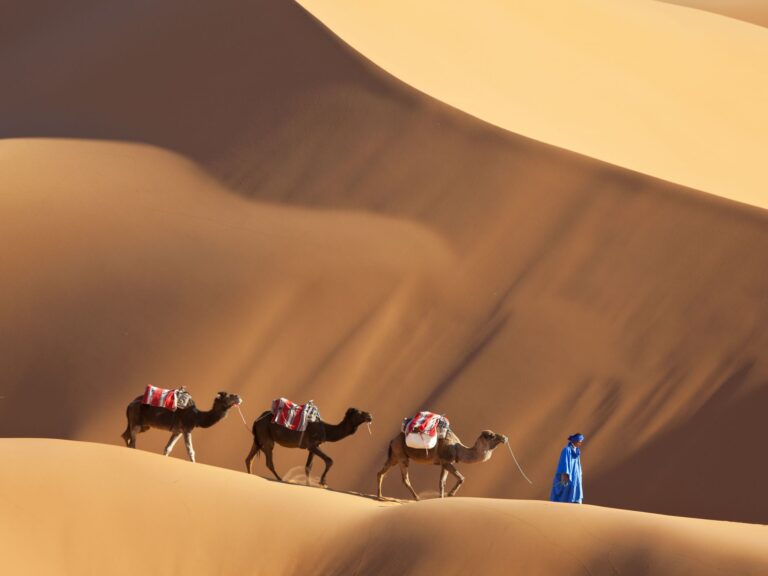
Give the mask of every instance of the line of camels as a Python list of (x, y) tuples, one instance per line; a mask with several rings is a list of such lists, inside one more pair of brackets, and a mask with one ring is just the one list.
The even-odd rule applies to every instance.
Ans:
[[(314, 456), (324, 460), (325, 467), (319, 483), (326, 488), (326, 477), (334, 461), (318, 447), (325, 442), (337, 442), (355, 433), (360, 425), (372, 422), (372, 414), (350, 407), (339, 424), (331, 424), (320, 420), (308, 423), (305, 432), (294, 431), (273, 422), (271, 409), (264, 412), (252, 424), (253, 444), (245, 460), (247, 472), (252, 473), (252, 461), (261, 452), (265, 453), (266, 465), (279, 482), (283, 480), (274, 468), (273, 451), (275, 444), (289, 448), (307, 449), (308, 457), (305, 465), (306, 481), (308, 485)], [(454, 496), (466, 479), (455, 466), (460, 463), (470, 464), (489, 460), (494, 449), (508, 441), (506, 436), (487, 430), (482, 432), (472, 447), (463, 445), (458, 437), (450, 429), (444, 438), (439, 440), (435, 448), (428, 451), (406, 447), (404, 433), (400, 433), (389, 442), (386, 462), (377, 474), (378, 498), (382, 499), (382, 485), (385, 475), (395, 465), (399, 466), (403, 482), (416, 501), (420, 499), (410, 482), (408, 469), (410, 462), (440, 465), (439, 495), (445, 498), (445, 484), (449, 473), (456, 478), (456, 485), (448, 492), (448, 496)], [(212, 408), (207, 411), (199, 410), (193, 402), (186, 408), (173, 411), (141, 403), (144, 396), (139, 396), (126, 406), (127, 427), (122, 436), (128, 448), (136, 448), (136, 435), (152, 428), (170, 431), (171, 435), (163, 454), (168, 456), (177, 442), (183, 436), (189, 459), (194, 462), (195, 456), (191, 435), (194, 428), (209, 428), (223, 419), (231, 408), (241, 403), (241, 397), (220, 391), (214, 399)]]

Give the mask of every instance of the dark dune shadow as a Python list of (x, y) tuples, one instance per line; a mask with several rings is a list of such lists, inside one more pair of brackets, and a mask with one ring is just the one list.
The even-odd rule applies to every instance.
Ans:
[[(766, 524), (768, 520), (768, 499), (764, 497), (765, 479), (759, 471), (763, 455), (754, 451), (754, 439), (765, 437), (765, 408), (768, 404), (768, 382), (762, 382), (752, 393), (744, 394), (739, 391), (750, 375), (754, 362), (748, 362), (739, 368), (688, 422), (664, 434), (620, 465), (589, 481), (588, 496), (590, 502), (599, 505), (690, 517), (694, 509), (696, 517)], [(739, 478), (738, 490), (733, 488), (733, 478)]]

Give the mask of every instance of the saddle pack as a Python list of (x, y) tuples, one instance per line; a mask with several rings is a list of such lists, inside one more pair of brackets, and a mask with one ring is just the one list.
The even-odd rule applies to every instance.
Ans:
[(187, 408), (193, 403), (191, 395), (186, 390), (184, 386), (178, 389), (165, 389), (147, 385), (144, 395), (142, 399), (142, 404), (164, 408), (171, 411)]
[(308, 423), (320, 420), (320, 416), (319, 411), (311, 400), (304, 404), (298, 404), (282, 397), (272, 401), (272, 422), (283, 426), (291, 430), (300, 431), (305, 431)]
[(405, 418), (402, 423), (401, 429), (405, 436), (405, 442), (408, 447), (428, 450), (435, 447), (438, 440), (445, 437), (450, 428), (449, 420), (445, 416), (427, 411), (422, 411), (412, 418)]

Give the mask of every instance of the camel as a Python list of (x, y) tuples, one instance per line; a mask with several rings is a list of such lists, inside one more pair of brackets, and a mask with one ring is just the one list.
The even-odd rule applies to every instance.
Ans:
[(272, 411), (265, 411), (254, 422), (252, 429), (254, 440), (252, 448), (245, 461), (247, 472), (252, 473), (252, 460), (260, 451), (264, 451), (267, 467), (281, 483), (282, 479), (275, 469), (273, 459), (273, 449), (275, 444), (290, 448), (306, 449), (309, 453), (305, 466), (306, 482), (308, 486), (314, 456), (321, 458), (325, 463), (325, 468), (320, 480), (321, 485), (327, 489), (326, 478), (329, 470), (333, 463), (332, 459), (318, 448), (323, 442), (336, 442), (354, 434), (361, 424), (372, 422), (372, 417), (369, 413), (353, 408), (348, 408), (342, 421), (338, 424), (330, 424), (320, 420), (308, 423), (306, 430), (302, 432), (291, 430), (281, 425), (272, 422)]
[(128, 424), (122, 435), (127, 447), (136, 448), (136, 434), (155, 428), (171, 431), (171, 436), (164, 450), (164, 455), (168, 456), (179, 438), (183, 435), (189, 459), (195, 463), (195, 454), (192, 444), (191, 433), (194, 428), (209, 428), (224, 418), (231, 407), (241, 404), (241, 398), (237, 395), (224, 392), (219, 392), (214, 399), (212, 409), (207, 411), (199, 411), (192, 400), (187, 408), (172, 411), (161, 407), (150, 406), (142, 403), (143, 396), (139, 396), (127, 406), (126, 413)]
[(405, 434), (401, 432), (389, 444), (387, 461), (377, 475), (378, 483), (378, 498), (382, 500), (382, 486), (383, 480), (388, 470), (397, 464), (401, 468), (402, 480), (417, 502), (419, 497), (413, 488), (409, 478), (408, 467), (411, 460), (417, 463), (440, 465), (441, 469), (439, 484), (439, 492), (441, 498), (445, 497), (445, 484), (449, 472), (457, 478), (457, 483), (450, 491), (448, 496), (454, 496), (466, 479), (458, 470), (454, 464), (461, 463), (468, 463), (485, 462), (491, 458), (493, 450), (500, 444), (505, 444), (509, 441), (506, 436), (487, 430), (482, 432), (472, 447), (465, 446), (455, 434), (449, 430), (445, 438), (438, 440), (436, 447), (428, 450), (407, 447), (405, 443)]

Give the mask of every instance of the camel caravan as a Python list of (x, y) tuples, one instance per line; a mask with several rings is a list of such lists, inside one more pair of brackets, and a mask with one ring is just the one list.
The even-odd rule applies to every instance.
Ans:
[[(445, 486), (449, 473), (457, 479), (447, 496), (455, 496), (465, 479), (457, 468), (457, 464), (469, 464), (488, 461), (496, 447), (503, 444), (509, 448), (507, 436), (487, 430), (482, 432), (472, 446), (465, 446), (450, 428), (450, 422), (444, 415), (423, 411), (403, 420), (400, 433), (389, 442), (386, 461), (377, 475), (378, 498), (383, 499), (382, 486), (385, 475), (395, 465), (399, 466), (403, 483), (416, 501), (420, 499), (409, 480), (409, 466), (410, 462), (440, 466), (439, 493), (441, 498), (445, 497)], [(271, 409), (263, 412), (252, 424), (253, 444), (245, 460), (246, 470), (251, 475), (253, 459), (264, 452), (267, 467), (278, 481), (283, 481), (275, 468), (273, 452), (275, 445), (306, 450), (308, 454), (305, 466), (306, 484), (309, 485), (313, 461), (316, 456), (324, 461), (325, 467), (319, 483), (327, 488), (326, 478), (334, 461), (319, 448), (324, 442), (337, 442), (354, 434), (362, 424), (367, 424), (369, 432), (373, 419), (370, 413), (350, 407), (340, 422), (335, 425), (324, 421), (313, 401), (302, 404), (295, 403), (285, 398), (277, 398), (272, 403)], [(126, 408), (127, 426), (122, 435), (127, 447), (136, 449), (136, 434), (155, 428), (169, 431), (171, 435), (163, 453), (167, 457), (179, 439), (183, 436), (189, 460), (196, 462), (190, 433), (197, 427), (208, 428), (225, 418), (230, 408), (237, 407), (239, 411), (242, 400), (238, 395), (220, 392), (215, 396), (211, 410), (200, 411), (188, 391), (184, 387), (177, 389), (163, 389), (148, 385), (144, 393), (130, 402)]]

